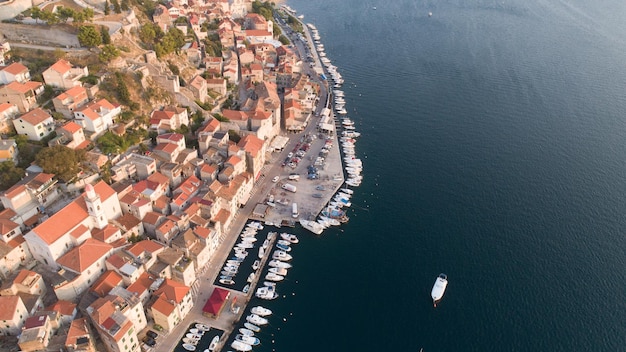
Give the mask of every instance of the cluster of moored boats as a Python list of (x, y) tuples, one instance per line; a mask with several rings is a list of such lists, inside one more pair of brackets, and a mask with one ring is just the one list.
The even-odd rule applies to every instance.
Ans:
[(257, 240), (256, 235), (259, 230), (263, 229), (263, 225), (259, 222), (250, 222), (246, 227), (241, 234), (241, 240), (237, 243), (233, 249), (235, 255), (227, 260), (220, 273), (219, 282), (225, 285), (235, 285), (234, 278), (238, 273), (240, 265), (248, 255), (248, 250), (254, 247), (254, 244)]
[[(206, 332), (210, 331), (210, 327), (204, 324), (198, 323), (193, 328), (189, 329), (185, 336), (182, 340), (183, 342), (183, 348), (188, 351), (196, 351), (198, 344)], [(208, 347), (203, 351), (206, 352), (215, 351), (216, 347), (219, 342), (219, 336), (215, 336), (212, 340)]]
[(330, 77), (333, 82), (335, 88), (340, 88), (344, 82), (344, 81), (341, 75), (337, 70), (336, 66), (332, 65), (331, 61), (327, 58), (325, 53), (324, 46), (321, 42), (321, 38), (317, 29), (312, 23), (307, 24), (310, 30), (312, 39), (313, 39), (315, 48), (321, 61)]
[(256, 306), (251, 309), (251, 314), (246, 317), (246, 322), (244, 323), (244, 327), (239, 329), (239, 334), (235, 335), (235, 339), (231, 344), (232, 348), (238, 351), (251, 351), (253, 347), (260, 344), (260, 339), (254, 335), (261, 331), (261, 326), (268, 324), (267, 316), (271, 315), (272, 311), (270, 309), (260, 306)]
[(258, 288), (255, 293), (256, 297), (267, 300), (271, 300), (275, 299), (279, 296), (276, 290), (276, 283), (282, 281), (287, 274), (287, 270), (292, 267), (288, 262), (293, 258), (289, 253), (291, 250), (291, 245), (300, 242), (296, 235), (285, 233), (281, 233), (276, 245), (276, 249), (272, 254), (272, 258), (268, 264), (269, 268), (262, 286)]

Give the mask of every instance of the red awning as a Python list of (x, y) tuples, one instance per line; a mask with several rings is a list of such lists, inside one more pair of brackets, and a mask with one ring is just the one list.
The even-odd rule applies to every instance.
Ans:
[(228, 290), (216, 287), (212, 293), (210, 297), (203, 308), (203, 313), (212, 317), (217, 317), (219, 314), (230, 295), (230, 293)]

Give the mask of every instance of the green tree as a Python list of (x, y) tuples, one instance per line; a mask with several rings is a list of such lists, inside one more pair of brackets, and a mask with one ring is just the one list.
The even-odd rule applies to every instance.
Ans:
[(118, 14), (121, 13), (121, 9), (120, 4), (118, 0), (111, 0), (112, 6), (113, 4), (114, 12)]
[(121, 10), (126, 11), (128, 11), (130, 7), (129, 6), (129, 0), (121, 0)]
[(90, 47), (96, 47), (102, 43), (102, 39), (101, 35), (98, 31), (94, 26), (88, 25), (90, 26), (80, 26), (78, 30), (78, 35), (77, 33), (78, 40), (81, 46)]
[(284, 45), (288, 45), (290, 42), (288, 38), (284, 35), (281, 34), (278, 40)]
[(95, 15), (94, 10), (91, 8), (84, 8), (82, 12), (85, 21), (91, 22), (93, 19)]
[(31, 9), (31, 18), (35, 19), (36, 23), (38, 24), (39, 19), (41, 19), (41, 15), (42, 15), (40, 8), (36, 6), (33, 6)]
[(118, 94), (118, 98), (120, 102), (126, 105), (130, 105), (131, 102), (130, 95), (128, 88), (124, 80), (123, 76), (120, 72), (116, 72), (117, 90)]
[(119, 56), (120, 52), (119, 51), (114, 45), (108, 44), (102, 48), (101, 54), (100, 52), (99, 57), (99, 58), (101, 62), (106, 63)]
[(40, 17), (41, 19), (49, 25), (53, 25), (59, 23), (59, 19), (58, 16), (50, 11), (42, 11)]
[(111, 39), (108, 28), (105, 26), (101, 26), (101, 32), (102, 44), (108, 45), (106, 44), (111, 44)]
[(75, 13), (73, 9), (61, 6), (57, 8), (56, 13), (58, 17), (61, 22), (66, 23), (69, 19), (74, 17)]
[(105, 16), (110, 14), (110, 8), (109, 1), (107, 0), (105, 2), (104, 8), (104, 12)]
[(75, 150), (59, 145), (47, 148), (44, 148), (36, 155), (35, 160), (37, 164), (47, 173), (55, 174), (58, 178), (64, 181), (69, 181), (77, 175), (80, 170), (80, 165), (85, 159), (85, 150)]
[(16, 184), (16, 183), (26, 175), (24, 169), (20, 168), (15, 165), (13, 161), (5, 161), (0, 163), (0, 190), (4, 191)]

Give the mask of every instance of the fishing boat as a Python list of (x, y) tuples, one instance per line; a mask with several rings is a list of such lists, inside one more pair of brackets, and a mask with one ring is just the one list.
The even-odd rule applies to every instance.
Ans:
[(249, 329), (250, 330), (258, 333), (259, 331), (260, 333), (260, 327), (249, 322), (245, 322), (247, 323), (244, 323), (245, 328)]
[(441, 300), (445, 292), (448, 283), (446, 274), (441, 273), (438, 277), (437, 277), (431, 292), (431, 298), (432, 296), (434, 306), (436, 307), (437, 303)]
[(314, 221), (304, 220), (306, 219), (300, 219), (300, 224), (306, 229), (318, 235), (319, 235), (323, 232), (324, 228), (323, 226), (322, 226), (318, 223)]
[(282, 268), (270, 267), (268, 270), (269, 272), (284, 276), (287, 275), (287, 271), (288, 272), (286, 268)]
[(292, 259), (292, 256), (284, 251), (280, 250), (275, 250), (277, 251), (274, 251), (272, 258), (278, 260), (284, 261), (288, 261)]
[(212, 340), (209, 346), (208, 350), (210, 351), (214, 351), (217, 346), (217, 345), (219, 342), (220, 337), (219, 336), (215, 336)]
[(252, 346), (247, 344), (236, 340), (231, 343), (231, 347), (236, 350), (238, 351), (245, 352), (250, 351), (252, 350)]
[(252, 336), (247, 336), (242, 334), (238, 334), (234, 337), (236, 341), (240, 341), (246, 344), (253, 346), (260, 344), (260, 340), (256, 337)]
[[(185, 350), (190, 351), (194, 351), (196, 350), (196, 346), (191, 344), (185, 343), (182, 346)], [(251, 346), (250, 347), (251, 349)]]
[(272, 312), (270, 309), (260, 306), (256, 306), (251, 309), (252, 314), (253, 313), (263, 317), (266, 316), (268, 316), (272, 314)]
[(267, 264), (271, 267), (283, 268), (288, 269), (292, 267), (292, 265), (288, 263), (278, 260), (272, 260)]
[(242, 335), (247, 336), (254, 336), (254, 332), (252, 330), (245, 328), (239, 328), (239, 331)]
[(259, 325), (266, 325), (268, 322), (268, 320), (255, 314), (251, 314), (246, 317), (246, 321), (247, 321), (258, 326)]

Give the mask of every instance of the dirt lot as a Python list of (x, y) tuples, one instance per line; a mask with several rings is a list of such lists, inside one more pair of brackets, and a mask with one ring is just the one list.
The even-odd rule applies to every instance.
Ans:
[(17, 42), (29, 44), (57, 46), (55, 47), (79, 47), (79, 45), (74, 28), (69, 26), (58, 26), (51, 27), (44, 25), (30, 25), (20, 24), (0, 23), (0, 34), (4, 35), (10, 42)]

